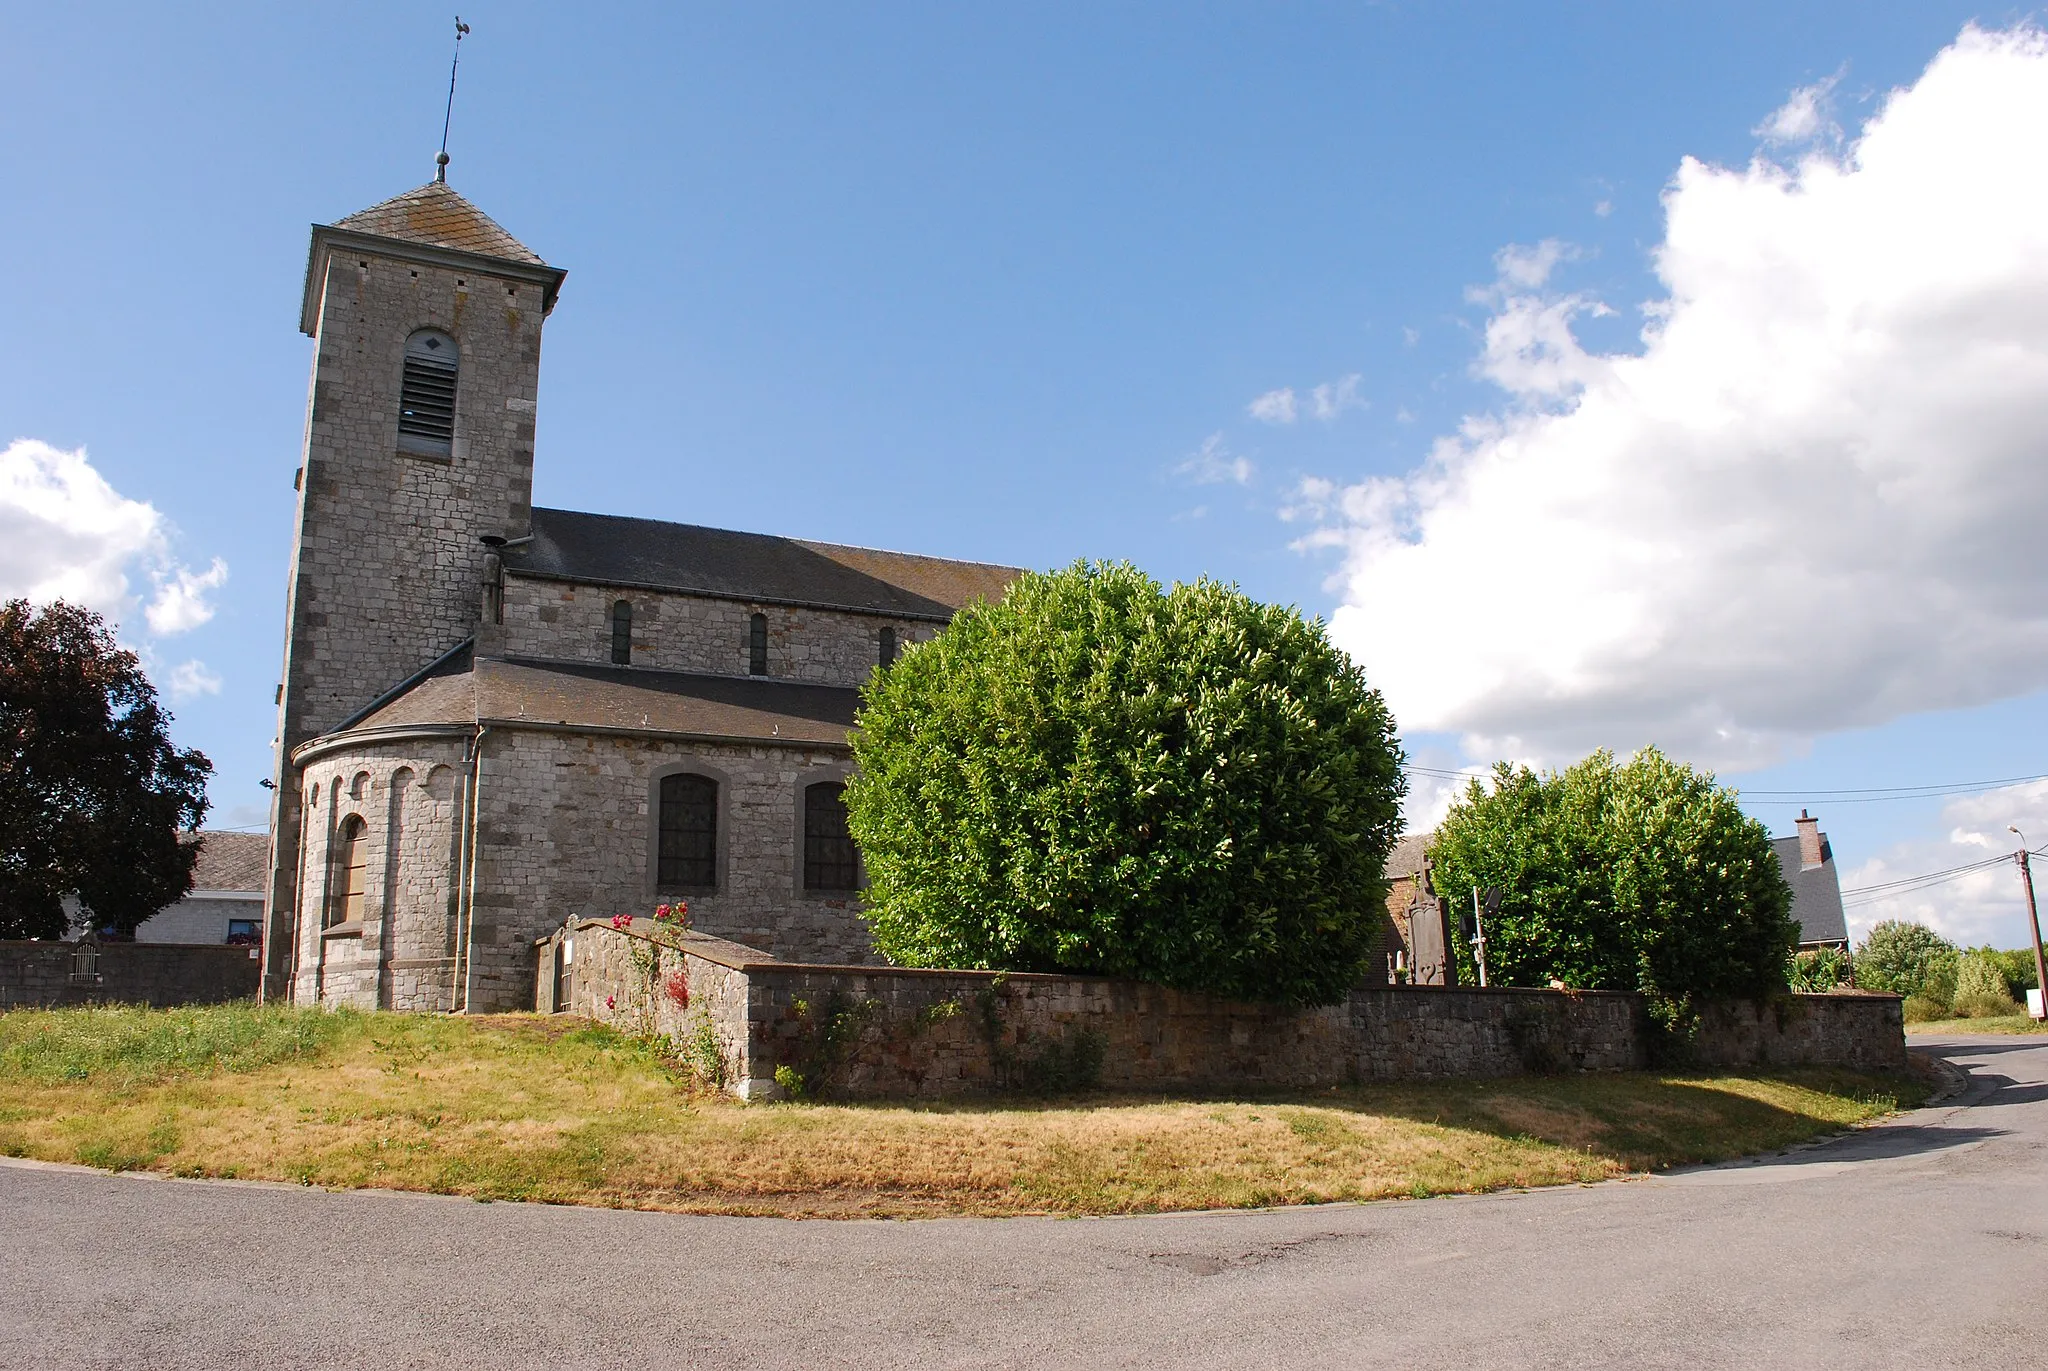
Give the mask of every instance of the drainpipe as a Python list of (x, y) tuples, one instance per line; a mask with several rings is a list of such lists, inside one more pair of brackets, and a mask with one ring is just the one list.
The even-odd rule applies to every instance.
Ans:
[(477, 833), (480, 817), (479, 793), (483, 744), (490, 730), (487, 725), (479, 725), (470, 743), (465, 788), (466, 812), (463, 817), (457, 932), (457, 961), (454, 970), (454, 1012), (467, 1013), (470, 1001), (470, 982), (473, 972), (472, 934), (478, 846)]
[[(293, 927), (290, 964), (287, 970), (285, 989), (285, 1003), (296, 1004), (296, 983), (299, 973), (303, 931), (306, 916), (305, 903), (306, 875), (311, 818), (303, 770), (289, 767), (286, 782), (297, 787), (300, 827), (297, 856), (293, 876)], [(316, 1004), (319, 984), (316, 976)]]

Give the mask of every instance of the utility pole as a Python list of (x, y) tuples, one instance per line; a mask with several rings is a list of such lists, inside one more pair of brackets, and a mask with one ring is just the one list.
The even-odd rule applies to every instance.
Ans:
[(2044, 956), (2034, 888), (2031, 877), (2030, 856), (2023, 833), (2015, 827), (2009, 825), (2009, 830), (2021, 838), (2022, 847), (2015, 855), (2022, 874), (2030, 921), (2031, 945), (2036, 969), (2037, 997), (2042, 1007), (2042, 1013), (2033, 1017), (2048, 1019), (2048, 964), (2044, 964)]
[(1481, 910), (1481, 891), (1476, 885), (1473, 889), (1474, 911), (1474, 947), (1477, 965), (1479, 988), (1488, 988), (1488, 975), (1485, 954), (1486, 943)]

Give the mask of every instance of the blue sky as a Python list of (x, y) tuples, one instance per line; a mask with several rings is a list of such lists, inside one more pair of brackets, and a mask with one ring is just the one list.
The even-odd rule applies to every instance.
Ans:
[[(1894, 88), (1912, 87), (1970, 20), (2005, 29), (2027, 16), (1924, 1), (1905, 5), (1505, 5), (662, 7), (469, 6), (449, 180), (569, 277), (546, 337), (536, 483), (538, 502), (1046, 567), (1081, 557), (1128, 557), (1164, 579), (1209, 574), (1326, 617), (1351, 604), (1347, 646), (1392, 681), (1404, 656), (1463, 682), (1499, 666), (1460, 641), (1486, 631), (1486, 589), (1444, 600), (1442, 562), (1388, 563), (1341, 492), (1404, 480), (1472, 420), (1569, 410), (1580, 392), (1505, 382), (1488, 337), (1561, 301), (1576, 347), (1599, 359), (1639, 354), (1673, 182), (1686, 157), (1719, 169), (1844, 151)], [(0, 436), (84, 453), (112, 493), (157, 511), (156, 541), (129, 562), (124, 629), (166, 680), (187, 662), (176, 731), (216, 760), (216, 822), (250, 823), (263, 799), (310, 343), (294, 330), (308, 229), (428, 180), (440, 129), (451, 19), (421, 6), (166, 9), (0, 5), (0, 250), (12, 270), (0, 326)], [(1864, 648), (1800, 667), (1803, 620), (1779, 638), (1708, 643), (1760, 693), (1800, 694), (1796, 711), (1736, 702), (1721, 734), (1700, 734), (1677, 685), (1620, 674), (1641, 714), (1567, 685), (1607, 659), (1561, 660), (1538, 698), (1497, 691), (1410, 732), (1415, 756), (1449, 770), (1504, 754), (1562, 763), (1592, 744), (1659, 742), (1753, 789), (1811, 793), (1854, 884), (1973, 861), (1957, 824), (2048, 818), (2040, 788), (1900, 803), (1850, 804), (1828, 791), (2041, 774), (2048, 650), (1929, 645), (1965, 684), (1883, 687)], [(2001, 873), (1963, 904), (1887, 907), (2012, 945), (2018, 883)], [(1821, 550), (1754, 592), (1788, 602), (1843, 593)], [(213, 616), (166, 609), (154, 634), (140, 610), (181, 570)], [(1770, 124), (1800, 90), (1818, 91), (1814, 128)], [(22, 593), (38, 572), (0, 555), (0, 593)], [(1415, 537), (1429, 549), (1431, 496), (1407, 490)], [(1555, 343), (1499, 335), (1515, 359), (1555, 357)], [(1797, 801), (1754, 811), (1785, 832)], [(1904, 646), (1910, 617), (1871, 627)], [(1631, 457), (1655, 487), (1658, 456)]]

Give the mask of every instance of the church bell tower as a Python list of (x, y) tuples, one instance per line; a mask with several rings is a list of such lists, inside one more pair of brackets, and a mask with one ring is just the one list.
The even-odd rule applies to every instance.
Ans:
[(436, 181), (313, 231), (299, 327), (315, 341), (290, 575), (287, 635), (279, 699), (271, 871), (266, 897), (264, 995), (280, 994), (291, 956), (300, 803), (290, 753), (308, 740), (342, 729), (385, 695), (460, 646), (476, 630), (489, 540), (511, 540), (529, 532), (541, 333), (566, 273), (547, 264), (445, 183), (445, 160)]

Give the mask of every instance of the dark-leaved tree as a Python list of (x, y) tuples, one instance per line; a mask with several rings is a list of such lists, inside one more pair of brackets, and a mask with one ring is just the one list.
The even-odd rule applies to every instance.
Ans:
[(848, 814), (868, 871), (867, 912), (880, 951), (899, 964), (1107, 974), (1250, 1000), (1327, 1004), (1354, 984), (1383, 919), (1383, 864), (1397, 832), (1404, 781), (1394, 725), (1381, 697), (1317, 624), (1208, 580), (1164, 589), (1129, 564), (1078, 564), (1056, 573), (1023, 575), (999, 603), (975, 605), (875, 677), (864, 695), (854, 747), (859, 770), (847, 789)]
[(174, 748), (166, 731), (170, 721), (134, 654), (118, 647), (102, 618), (89, 610), (60, 602), (36, 609), (23, 599), (0, 605), (0, 938), (56, 938), (67, 933), (63, 897), (76, 894), (95, 925), (123, 935), (189, 890), (197, 848), (180, 835), (198, 826), (206, 810), (205, 784), (212, 766), (200, 752)]

